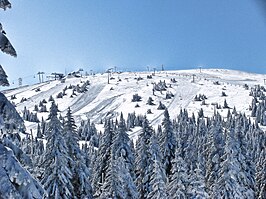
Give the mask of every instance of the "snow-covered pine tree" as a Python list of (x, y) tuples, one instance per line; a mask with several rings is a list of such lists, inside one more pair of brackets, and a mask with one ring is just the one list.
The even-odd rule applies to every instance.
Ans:
[(207, 132), (207, 138), (205, 146), (204, 154), (206, 161), (205, 169), (206, 171), (205, 177), (206, 181), (207, 191), (210, 197), (213, 198), (217, 195), (217, 181), (219, 177), (219, 173), (221, 166), (221, 158), (224, 152), (224, 135), (222, 123), (222, 119), (219, 113), (217, 112), (212, 119)]
[(43, 138), (43, 136), (41, 130), (40, 124), (38, 122), (37, 127), (37, 132), (36, 137), (39, 138)]
[(71, 181), (74, 188), (74, 190), (73, 197), (91, 199), (92, 197), (92, 189), (91, 184), (89, 180), (91, 176), (89, 169), (85, 164), (84, 155), (79, 146), (78, 140), (79, 141), (78, 135), (76, 131), (76, 125), (70, 109), (69, 107), (65, 118), (64, 129), (64, 136), (66, 143), (66, 144), (68, 151), (68, 155), (70, 156), (69, 163), (71, 171), (73, 175)]
[(8, 148), (6, 148), (1, 142), (0, 144), (0, 198), (42, 198), (44, 191), (40, 184), (35, 180), (32, 177), (28, 172), (28, 171), (24, 169), (15, 157), (13, 153), (13, 151)]
[[(44, 191), (40, 184), (23, 168), (18, 160), (26, 164), (30, 162), (30, 160), (17, 145), (16, 138), (20, 138), (18, 133), (13, 132), (14, 129), (18, 129), (24, 131), (25, 127), (22, 119), (19, 115), (14, 107), (0, 91), (0, 102), (1, 106), (0, 115), (0, 125), (1, 129), (0, 140), (0, 198), (42, 198)], [(2, 27), (2, 25), (0, 22), (0, 49), (4, 52), (12, 56), (16, 56), (15, 50), (5, 35), (6, 34)], [(8, 86), (7, 77), (2, 67), (0, 69), (0, 86)], [(0, 0), (0, 8), (4, 9), (11, 8), (11, 3), (7, 0)], [(12, 132), (7, 134), (7, 131)]]
[(153, 133), (150, 139), (149, 151), (149, 155), (151, 159), (151, 162), (148, 169), (147, 174), (150, 178), (149, 187), (150, 185), (150, 191), (146, 194), (148, 199), (149, 198), (167, 198), (167, 193), (166, 186), (167, 178), (165, 172), (165, 170), (162, 164), (162, 155), (156, 134)]
[(243, 164), (239, 161), (243, 160), (238, 158), (242, 155), (240, 149), (239, 142), (236, 138), (234, 128), (235, 124), (232, 124), (232, 125), (231, 129), (226, 132), (225, 149), (225, 153), (223, 157), (222, 158), (223, 160), (221, 164), (221, 168), (218, 181), (217, 180), (219, 191), (219, 196), (226, 199), (233, 198), (254, 198), (254, 193), (251, 192), (245, 185), (245, 180), (248, 176), (245, 176), (245, 172), (242, 171), (241, 164)]
[(139, 194), (137, 190), (136, 184), (135, 184), (133, 179), (130, 173), (128, 168), (127, 168), (125, 160), (121, 157), (119, 157), (117, 161), (118, 165), (120, 169), (120, 175), (122, 179), (123, 186), (124, 192), (126, 196), (126, 199), (128, 198), (133, 199), (137, 199), (139, 198)]
[(5, 72), (1, 65), (0, 66), (0, 86), (9, 86), (9, 81), (8, 83), (7, 77), (8, 77)]
[(71, 170), (68, 164), (71, 160), (68, 154), (68, 149), (66, 145), (63, 133), (63, 127), (60, 121), (57, 116), (58, 112), (58, 109), (54, 102), (53, 102), (50, 109), (49, 118), (48, 116), (49, 121), (47, 125), (46, 131), (45, 135), (46, 135), (47, 142), (42, 165), (45, 170), (42, 177), (41, 181), (44, 187), (47, 192), (46, 198), (53, 198), (57, 199), (62, 198), (73, 198), (74, 189), (72, 183), (71, 184), (72, 174)]
[[(5, 34), (7, 33), (3, 30), (2, 24), (0, 22), (0, 47), (1, 51), (12, 56), (16, 57), (17, 55), (16, 51), (9, 40), (6, 36)], [(4, 0), (2, 0), (0, 3), (0, 6), (3, 1)], [(4, 5), (3, 7), (5, 7)]]
[(130, 141), (126, 132), (125, 122), (121, 113), (121, 115), (118, 128), (116, 130), (116, 135), (114, 134), (113, 129), (113, 124), (108, 120), (105, 125), (105, 130), (104, 137), (101, 139), (98, 157), (97, 160), (96, 169), (98, 168), (103, 172), (96, 171), (96, 175), (94, 175), (94, 182), (99, 184), (93, 184), (97, 188), (101, 190), (95, 193), (95, 197), (100, 198), (112, 198), (116, 199), (138, 198), (138, 194), (137, 189), (134, 183), (134, 175), (132, 175), (133, 164), (134, 158), (132, 151), (130, 147)]
[(135, 179), (134, 170), (134, 161), (133, 149), (131, 148), (130, 139), (126, 131), (126, 127), (124, 117), (123, 119), (123, 114), (121, 113), (119, 122), (114, 141), (112, 145), (112, 148), (113, 158), (117, 159), (118, 157), (122, 157), (125, 159), (126, 165), (133, 179)]
[(42, 135), (45, 135), (46, 123), (46, 122), (43, 117), (42, 117), (40, 126)]
[(148, 121), (146, 117), (144, 117), (144, 119), (142, 127), (142, 131), (138, 136), (138, 138), (136, 146), (136, 158), (135, 163), (136, 183), (140, 197), (141, 198), (146, 198), (148, 193), (151, 191), (150, 181), (151, 179), (151, 171), (152, 157), (150, 153), (150, 142), (151, 137), (154, 132)]
[(11, 130), (11, 131), (15, 129), (23, 131), (25, 130), (24, 122), (23, 120), (18, 113), (12, 103), (10, 103), (3, 93), (0, 92), (0, 102), (1, 106), (0, 117), (0, 127), (3, 129), (7, 129)]
[(134, 183), (134, 178), (135, 178), (133, 169), (134, 167), (134, 158), (133, 153), (131, 147), (130, 140), (126, 132), (126, 128), (122, 113), (121, 112), (120, 120), (118, 125), (117, 132), (115, 139), (111, 147), (112, 147), (111, 154), (111, 158), (110, 162), (104, 182), (102, 186), (102, 192), (99, 198), (115, 198), (119, 199), (128, 198), (137, 198), (138, 196), (137, 189)]
[(150, 187), (151, 185), (151, 190), (149, 194), (147, 195), (147, 199), (166, 199), (168, 198), (166, 188), (166, 182), (164, 181), (166, 177), (165, 176), (165, 172), (161, 162), (156, 159), (156, 156), (154, 156), (153, 163), (153, 168), (151, 178)]
[(96, 162), (94, 166), (93, 183), (93, 189), (95, 197), (96, 197), (100, 196), (101, 192), (101, 187), (103, 184), (106, 178), (107, 173), (107, 169), (110, 167), (111, 157), (111, 147), (114, 141), (114, 136), (115, 136), (113, 128), (113, 124), (110, 119), (109, 119), (105, 121), (104, 130), (104, 132), (100, 140), (100, 145), (98, 149), (96, 160)]
[(4, 9), (5, 11), (7, 8), (11, 8), (11, 3), (7, 0), (0, 0), (0, 8)]
[(180, 142), (180, 140), (175, 153), (175, 159), (173, 159), (172, 163), (173, 167), (172, 168), (171, 173), (167, 187), (168, 193), (169, 198), (184, 199), (188, 198), (187, 197), (188, 176), (188, 170), (187, 165), (181, 155), (182, 153), (182, 147)]
[(241, 171), (242, 173), (241, 178), (242, 186), (244, 186), (246, 190), (246, 197), (254, 197), (255, 189), (255, 164), (252, 159), (251, 149), (249, 143), (247, 139), (249, 124), (248, 120), (245, 115), (239, 114), (235, 119), (236, 124), (235, 127), (235, 133), (240, 149), (240, 153), (238, 157), (239, 160), (241, 164)]
[(262, 199), (266, 198), (266, 152), (265, 148), (264, 150), (262, 149), (260, 153), (259, 159), (256, 165), (256, 198), (261, 199)]
[(191, 165), (191, 169), (189, 175), (188, 195), (189, 198), (193, 198), (202, 199), (208, 198), (208, 193), (207, 195), (206, 189), (205, 180), (203, 172), (203, 166), (201, 160), (202, 158), (200, 157), (201, 155), (199, 151), (198, 155), (198, 159), (196, 168), (193, 170)]
[(126, 194), (124, 190), (124, 187), (122, 178), (121, 173), (122, 175), (121, 169), (122, 171), (121, 164), (122, 163), (120, 157), (116, 159), (115, 160), (112, 156), (110, 162), (110, 163), (106, 173), (105, 180), (101, 188), (102, 190), (99, 197), (96, 198), (103, 199), (127, 199)]
[(165, 169), (166, 175), (169, 176), (171, 172), (172, 164), (172, 160), (173, 160), (175, 156), (176, 140), (175, 134), (174, 134), (172, 122), (171, 122), (168, 110), (166, 109), (164, 112), (164, 118), (162, 124), (162, 126), (163, 130), (161, 135), (159, 138), (159, 142), (161, 149), (163, 159), (162, 160), (163, 165)]
[(228, 104), (226, 100), (225, 98), (223, 107), (224, 109), (229, 108)]

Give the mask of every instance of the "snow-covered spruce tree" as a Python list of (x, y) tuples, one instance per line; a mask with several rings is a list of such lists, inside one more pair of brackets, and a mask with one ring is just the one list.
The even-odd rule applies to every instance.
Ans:
[(66, 145), (63, 133), (63, 127), (60, 121), (57, 116), (58, 109), (54, 102), (53, 102), (50, 109), (49, 118), (48, 116), (49, 121), (47, 124), (46, 133), (45, 133), (47, 141), (46, 148), (42, 165), (45, 170), (42, 177), (41, 181), (44, 187), (47, 192), (46, 198), (53, 198), (57, 199), (62, 198), (73, 198), (74, 189), (72, 183), (71, 184), (72, 174), (71, 169), (68, 164), (71, 160), (68, 154), (68, 149)]
[[(29, 174), (27, 170), (22, 167), (18, 159), (22, 161), (27, 164), (28, 160), (22, 150), (17, 146), (17, 142), (13, 138), (20, 135), (12, 130), (17, 129), (23, 130), (25, 129), (23, 121), (12, 104), (8, 101), (6, 97), (0, 92), (0, 126), (1, 130), (0, 139), (0, 198), (42, 198), (44, 191), (38, 182)], [(2, 27), (2, 25), (0, 22), (0, 48), (3, 52), (11, 55), (12, 56), (16, 56), (15, 50), (5, 35), (5, 32)], [(7, 76), (1, 66), (0, 73), (0, 86), (8, 86)], [(0, 8), (4, 9), (12, 7), (8, 0), (0, 0)], [(16, 159), (15, 154), (17, 157)]]
[(187, 197), (188, 176), (188, 170), (187, 165), (181, 155), (182, 153), (181, 144), (179, 140), (179, 143), (175, 153), (175, 158), (172, 163), (173, 165), (171, 172), (169, 183), (167, 186), (167, 187), (169, 198), (184, 199), (188, 198)]
[(43, 189), (37, 181), (33, 179), (31, 175), (22, 167), (15, 157), (12, 151), (4, 146), (0, 142), (0, 198), (16, 198), (20, 199), (25, 198), (42, 198), (42, 197), (44, 193)]
[[(6, 36), (6, 32), (4, 31), (1, 22), (0, 25), (0, 47), (1, 51), (5, 53), (15, 57), (17, 56), (16, 51)], [(1, 0), (0, 3), (0, 5), (2, 1), (3, 3), (3, 0)]]
[(79, 128), (78, 129), (78, 133), (79, 137), (83, 140), (88, 139), (86, 140), (91, 140), (91, 138), (95, 133), (96, 135), (96, 131), (97, 131), (94, 125), (93, 126), (93, 122), (92, 124), (89, 119), (86, 121), (82, 121)]
[(9, 83), (7, 79), (8, 76), (6, 74), (1, 65), (0, 66), (0, 85), (3, 86), (9, 86)]
[[(189, 125), (192, 129), (191, 133), (188, 134), (186, 141), (186, 145), (185, 145), (183, 150), (184, 152), (184, 159), (188, 165), (190, 165), (194, 168), (192, 169), (196, 168), (196, 162), (198, 161), (198, 157), (197, 154), (200, 150), (201, 153), (203, 150), (203, 145), (205, 142), (205, 136), (206, 132), (205, 123), (203, 119), (202, 118), (198, 118), (198, 120), (197, 125), (193, 123)], [(202, 164), (204, 164), (205, 160), (202, 156)], [(204, 172), (205, 174), (205, 169)]]
[(37, 132), (36, 137), (39, 138), (43, 138), (43, 134), (42, 134), (40, 125), (38, 122), (37, 127)]
[(262, 148), (261, 152), (260, 153), (259, 159), (256, 165), (256, 197), (259, 199), (261, 199), (266, 198), (266, 150)]
[(134, 121), (136, 117), (135, 112), (131, 113), (128, 113), (128, 115), (126, 125), (127, 123), (126, 127), (127, 125), (127, 130), (131, 129), (129, 128), (134, 128), (135, 124), (134, 125)]
[[(252, 194), (252, 196), (254, 196), (255, 188), (255, 164), (252, 157), (251, 148), (247, 139), (249, 124), (248, 120), (245, 115), (239, 114), (235, 119), (236, 124), (235, 127), (235, 134), (237, 138), (239, 144), (240, 150), (240, 154), (238, 158), (241, 163), (242, 177), (241, 175), (242, 181), (241, 179), (242, 184), (247, 190), (248, 194)], [(251, 195), (247, 195), (248, 198)]]
[(40, 165), (41, 165), (44, 152), (44, 147), (43, 140), (36, 137), (34, 140), (33, 145), (33, 154), (31, 155), (33, 158), (32, 163), (33, 161), (33, 167), (31, 172), (33, 176), (37, 179), (41, 179), (42, 174), (43, 170), (41, 168), (40, 170)]
[(218, 181), (217, 180), (219, 191), (219, 196), (226, 199), (233, 198), (254, 198), (254, 192), (248, 188), (245, 184), (245, 182), (247, 178), (246, 173), (242, 171), (241, 162), (242, 158), (238, 158), (242, 156), (240, 149), (239, 142), (236, 138), (234, 128), (235, 124), (232, 124), (232, 127), (226, 132), (225, 149), (225, 153), (223, 157), (222, 158), (223, 160), (221, 164), (221, 168)]
[(96, 198), (103, 199), (126, 199), (126, 194), (124, 191), (123, 182), (121, 174), (122, 174), (121, 169), (122, 171), (121, 165), (120, 158), (117, 159), (111, 158), (109, 167), (108, 168), (106, 174), (105, 180), (101, 188), (102, 190), (99, 197)]
[(8, 100), (3, 93), (0, 92), (0, 102), (1, 106), (0, 111), (0, 125), (1, 129), (11, 130), (10, 131), (17, 129), (18, 130), (24, 131), (25, 129), (24, 122), (23, 120), (18, 113), (13, 105)]
[(46, 136), (45, 135), (46, 131), (45, 133), (46, 125), (47, 125), (46, 122), (43, 117), (42, 117), (40, 126), (42, 135)]
[(206, 180), (206, 184), (208, 193), (211, 198), (216, 198), (214, 197), (217, 196), (218, 189), (217, 191), (217, 181), (219, 178), (219, 171), (221, 167), (221, 158), (223, 154), (223, 147), (224, 145), (222, 125), (220, 120), (218, 119), (220, 118), (218, 115), (213, 118), (213, 121), (210, 129), (208, 132), (206, 146), (205, 154), (206, 160), (206, 174), (205, 176)]
[(76, 131), (76, 125), (70, 109), (69, 107), (65, 118), (64, 129), (64, 137), (66, 141), (66, 145), (68, 150), (68, 154), (70, 157), (69, 161), (69, 165), (73, 175), (71, 181), (74, 188), (74, 190), (73, 197), (91, 199), (92, 197), (92, 188), (89, 179), (91, 176), (89, 169), (85, 164), (84, 155), (79, 146), (78, 140), (79, 141), (78, 135)]
[(159, 142), (161, 149), (163, 159), (162, 160), (163, 165), (165, 169), (166, 175), (169, 176), (171, 172), (172, 164), (172, 160), (173, 160), (175, 156), (176, 140), (175, 134), (174, 134), (172, 122), (171, 122), (168, 110), (166, 109), (164, 112), (164, 118), (162, 124), (162, 126), (163, 130), (161, 135), (159, 138)]
[(154, 132), (152, 128), (149, 124), (149, 122), (145, 116), (144, 119), (142, 128), (142, 132), (138, 135), (138, 138), (136, 146), (136, 158), (135, 163), (136, 183), (140, 197), (141, 198), (146, 198), (148, 193), (151, 191), (150, 181), (151, 179), (151, 171), (152, 157), (150, 153), (150, 142), (151, 137)]
[(0, 0), (0, 8), (1, 8), (5, 10), (8, 8), (11, 8), (11, 4), (10, 3), (8, 0)]
[(123, 119), (123, 115), (121, 112), (120, 119), (113, 144), (112, 143), (112, 148), (113, 158), (117, 159), (118, 157), (122, 157), (125, 159), (126, 167), (128, 168), (131, 175), (133, 179), (135, 179), (134, 170), (134, 159), (133, 150), (131, 147), (131, 142), (126, 131), (126, 127), (124, 117)]
[(165, 176), (165, 172), (163, 167), (160, 161), (157, 160), (155, 155), (153, 162), (153, 168), (151, 178), (150, 187), (151, 185), (151, 190), (147, 197), (147, 199), (168, 199), (167, 194), (165, 181), (164, 181), (166, 177)]
[(134, 158), (133, 153), (131, 147), (130, 140), (126, 132), (126, 128), (122, 113), (121, 112), (120, 120), (118, 126), (116, 134), (115, 139), (111, 147), (112, 147), (111, 154), (111, 158), (110, 162), (104, 182), (102, 186), (102, 190), (100, 198), (137, 198), (138, 196), (137, 189), (134, 183), (134, 178), (135, 178), (133, 169), (134, 167)]
[(201, 155), (199, 151), (198, 156), (198, 158), (197, 167), (193, 170), (191, 165), (191, 169), (189, 173), (189, 184), (187, 190), (188, 188), (188, 198), (192, 198), (203, 199), (208, 198), (208, 193), (207, 195), (206, 189), (205, 180), (203, 172), (203, 166), (201, 162)]
[(134, 175), (133, 171), (134, 165), (134, 158), (133, 153), (131, 147), (131, 143), (129, 138), (126, 132), (126, 128), (122, 113), (121, 115), (116, 134), (114, 134), (112, 125), (110, 121), (106, 123), (105, 132), (104, 136), (100, 144), (99, 152), (97, 160), (96, 169), (98, 168), (102, 170), (102, 172), (95, 171), (94, 182), (99, 184), (93, 184), (101, 190), (96, 192), (95, 197), (98, 198), (112, 198), (116, 199), (138, 198), (138, 194), (137, 189), (134, 183)]
[(130, 198), (131, 199), (135, 199), (139, 198), (138, 195), (137, 189), (132, 178), (124, 158), (123, 157), (119, 157), (116, 159), (112, 158), (111, 161), (110, 167), (108, 168), (107, 173), (106, 179), (102, 187), (102, 192), (100, 198), (105, 199), (105, 198), (122, 199), (126, 199)]
[(167, 193), (166, 186), (167, 178), (165, 172), (165, 170), (162, 164), (162, 155), (156, 134), (153, 133), (152, 137), (150, 139), (149, 154), (152, 161), (148, 169), (147, 174), (149, 177), (150, 175), (150, 180), (149, 184), (150, 186), (150, 190), (147, 194), (147, 198), (167, 198)]
[(95, 197), (98, 197), (101, 193), (101, 187), (103, 184), (105, 180), (107, 174), (107, 170), (110, 166), (111, 158), (111, 147), (114, 141), (114, 132), (113, 125), (112, 121), (109, 119), (105, 121), (104, 130), (104, 132), (100, 140), (100, 146), (99, 146), (96, 158), (96, 162), (94, 166), (93, 181), (93, 190), (95, 194)]

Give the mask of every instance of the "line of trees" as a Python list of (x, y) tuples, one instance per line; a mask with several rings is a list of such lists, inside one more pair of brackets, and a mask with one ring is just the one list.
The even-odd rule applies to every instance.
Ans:
[(212, 118), (189, 117), (186, 110), (181, 110), (179, 115), (175, 120), (171, 120), (167, 108), (164, 112), (164, 119), (156, 132), (144, 115), (142, 122), (142, 130), (134, 144), (127, 134), (127, 127), (122, 113), (118, 121), (106, 119), (104, 123), (104, 132), (99, 134), (99, 146), (96, 151), (94, 144), (89, 141), (80, 149), (78, 144), (79, 138), (70, 108), (62, 122), (57, 117), (58, 109), (53, 102), (50, 110), (50, 114), (45, 132), (47, 142), (45, 151), (42, 144), (36, 145), (43, 140), (35, 139), (33, 146), (34, 147), (33, 164), (41, 174), (32, 172), (34, 176), (40, 180), (48, 194), (48, 198), (65, 198), (172, 198), (265, 198), (266, 189), (265, 182), (266, 178), (265, 169), (266, 156), (265, 151), (266, 135), (260, 128), (243, 114), (233, 114), (229, 111), (227, 117), (223, 118), (217, 112)]

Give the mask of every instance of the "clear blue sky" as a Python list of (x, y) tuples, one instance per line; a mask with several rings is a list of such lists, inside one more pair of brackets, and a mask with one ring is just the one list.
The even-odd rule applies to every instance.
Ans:
[(0, 11), (0, 19), (9, 38), (19, 54), (16, 59), (0, 52), (0, 62), (8, 74), (10, 83), (20, 77), (24, 77), (23, 82), (34, 81), (33, 77), (39, 70), (48, 73), (55, 71), (62, 73), (81, 68), (88, 71), (92, 70), (100, 72), (109, 67), (116, 66), (121, 70), (146, 70), (147, 66), (159, 68), (163, 63), (166, 69), (181, 69), (194, 68), (200, 65), (206, 68), (227, 68), (262, 73), (266, 73), (266, 14), (261, 4), (254, 0), (133, 0), (56, 0), (29, 1), (11, 0), (12, 8), (6, 11)]

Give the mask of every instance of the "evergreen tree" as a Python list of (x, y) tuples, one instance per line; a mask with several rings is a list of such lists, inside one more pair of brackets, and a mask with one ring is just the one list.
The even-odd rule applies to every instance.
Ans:
[(174, 133), (173, 130), (173, 126), (171, 120), (170, 122), (170, 118), (167, 108), (164, 112), (164, 118), (162, 124), (163, 131), (162, 132), (161, 136), (159, 137), (159, 141), (162, 153), (162, 158), (163, 156), (162, 162), (166, 172), (167, 177), (170, 173), (172, 166), (172, 160), (174, 159), (175, 155), (176, 142), (176, 138)]
[(24, 169), (15, 157), (12, 150), (11, 150), (6, 147), (0, 142), (0, 198), (42, 198), (44, 191), (40, 184), (34, 179), (32, 177), (28, 172), (28, 171)]
[(264, 150), (262, 149), (260, 153), (259, 159), (256, 166), (256, 196), (258, 199), (262, 199), (266, 198), (266, 164), (266, 153), (264, 148)]
[(8, 77), (5, 72), (1, 65), (0, 66), (0, 86), (9, 86), (9, 81), (8, 83), (7, 77)]
[(71, 170), (73, 174), (71, 181), (75, 191), (73, 195), (78, 198), (85, 198), (89, 199), (92, 198), (92, 190), (91, 185), (89, 180), (90, 176), (90, 172), (88, 168), (85, 164), (84, 155), (80, 149), (78, 141), (79, 141), (78, 135), (77, 135), (75, 122), (71, 112), (71, 108), (68, 108), (65, 120), (64, 127), (64, 136), (66, 141), (66, 145), (68, 150), (68, 155), (70, 156), (69, 163)]
[(125, 164), (125, 159), (121, 157), (120, 156), (117, 160), (119, 167), (120, 175), (122, 179), (123, 186), (124, 192), (127, 198), (137, 199), (139, 195), (137, 189), (137, 188), (132, 177), (128, 168), (127, 167), (126, 162)]
[[(0, 22), (0, 47), (1, 51), (5, 53), (15, 57), (17, 56), (16, 51), (9, 40), (8, 39), (5, 35), (6, 34), (2, 27), (2, 25)], [(3, 1), (3, 0), (1, 2), (0, 1), (1, 8), (3, 7), (7, 7), (2, 4), (1, 6), (1, 4)]]
[(38, 138), (42, 138), (43, 136), (41, 130), (40, 124), (38, 122), (37, 127), (37, 133), (36, 137)]
[(247, 137), (249, 126), (246, 116), (241, 114), (235, 118), (235, 124), (236, 122), (235, 129), (235, 133), (238, 144), (239, 142), (239, 147), (240, 149), (238, 157), (239, 161), (241, 164), (241, 173), (242, 171), (241, 178), (242, 186), (246, 188), (245, 193), (247, 194), (246, 197), (254, 197), (255, 187), (255, 165), (252, 159), (253, 159), (251, 155), (251, 150), (248, 142)]
[(149, 124), (149, 122), (145, 116), (144, 119), (142, 127), (142, 132), (139, 134), (136, 146), (136, 159), (135, 163), (136, 167), (135, 171), (136, 175), (136, 183), (140, 196), (140, 198), (146, 198), (148, 193), (151, 191), (150, 181), (151, 179), (151, 174), (150, 169), (151, 171), (152, 158), (150, 149), (151, 137), (154, 133), (152, 128)]
[(105, 199), (109, 198), (116, 199), (126, 199), (126, 193), (124, 192), (122, 176), (120, 176), (121, 169), (121, 165), (119, 160), (121, 160), (120, 158), (116, 159), (115, 160), (112, 156), (110, 163), (110, 164), (107, 170), (106, 177), (101, 189), (102, 189), (99, 199)]
[(44, 158), (42, 166), (46, 169), (42, 177), (42, 183), (44, 187), (47, 192), (47, 198), (73, 198), (74, 189), (72, 183), (71, 184), (72, 174), (71, 170), (68, 164), (71, 160), (68, 154), (68, 149), (66, 145), (63, 133), (63, 127), (60, 121), (57, 116), (58, 110), (57, 106), (53, 102), (50, 109), (49, 120), (50, 120), (47, 125), (46, 133), (47, 139), (46, 150), (44, 154)]
[(175, 153), (175, 159), (173, 159), (173, 166), (171, 172), (169, 183), (167, 187), (168, 191), (169, 198), (184, 199), (188, 198), (187, 197), (188, 176), (188, 170), (187, 165), (183, 159), (181, 155), (182, 154), (181, 143), (180, 144), (179, 142), (178, 147)]
[(158, 142), (158, 139), (154, 132), (150, 140), (149, 153), (150, 156), (152, 161), (149, 166), (149, 169), (147, 175), (150, 176), (150, 180), (149, 184), (150, 186), (150, 191), (146, 194), (148, 199), (149, 198), (158, 198), (162, 197), (163, 198), (167, 197), (166, 186), (167, 179), (166, 177), (165, 170), (162, 164), (162, 156)]
[(200, 155), (198, 156), (199, 161), (197, 162), (197, 166), (195, 170), (191, 169), (189, 179), (190, 183), (189, 181), (188, 192), (189, 198), (193, 198), (202, 199), (208, 198), (208, 195), (206, 191), (205, 181), (203, 173), (203, 168), (202, 168)]
[(134, 159), (133, 150), (131, 147), (130, 140), (126, 131), (126, 127), (124, 117), (123, 119), (123, 115), (121, 112), (120, 119), (117, 130), (116, 131), (116, 135), (114, 141), (112, 145), (112, 150), (113, 158), (117, 159), (118, 157), (122, 157), (125, 159), (126, 165), (133, 179), (135, 179), (134, 172)]
[(221, 121), (219, 119), (219, 115), (216, 115), (208, 133), (207, 138), (207, 142), (205, 148), (206, 166), (206, 174), (205, 179), (206, 177), (206, 183), (209, 195), (211, 198), (215, 198), (216, 195), (217, 197), (217, 181), (219, 178), (219, 172), (221, 168), (221, 158), (223, 154), (224, 141), (222, 136), (224, 132), (223, 133)]
[(167, 199), (166, 185), (164, 180), (165, 178), (165, 172), (163, 167), (160, 161), (157, 160), (155, 155), (153, 162), (153, 173), (152, 171), (150, 186), (151, 184), (151, 192), (148, 194), (147, 199)]
[(104, 129), (105, 127), (104, 133), (101, 139), (100, 138), (100, 143), (97, 154), (96, 161), (94, 168), (93, 183), (93, 188), (96, 197), (100, 195), (101, 193), (101, 187), (103, 184), (105, 180), (107, 174), (107, 170), (110, 166), (111, 160), (111, 147), (114, 141), (114, 135), (113, 124), (109, 118), (105, 123)]
[(229, 108), (228, 104), (226, 100), (225, 98), (223, 108)]
[(240, 151), (239, 143), (236, 139), (236, 137), (234, 131), (234, 124), (232, 124), (232, 128), (227, 133), (225, 149), (225, 153), (223, 157), (222, 156), (223, 161), (221, 164), (222, 167), (220, 171), (220, 177), (218, 180), (219, 191), (219, 195), (223, 198), (254, 198), (254, 193), (249, 189), (245, 185), (245, 181), (247, 178), (241, 167), (241, 163), (239, 159), (240, 156), (242, 155)]
[(5, 11), (6, 9), (7, 8), (11, 8), (11, 5), (9, 1), (7, 0), (0, 0), (0, 8), (4, 9)]
[(112, 145), (110, 162), (103, 185), (102, 186), (102, 190), (100, 198), (136, 198), (138, 197), (137, 189), (134, 183), (135, 178), (133, 169), (134, 167), (134, 159), (133, 152), (130, 146), (130, 140), (126, 132), (126, 128), (122, 113), (121, 112), (120, 120), (118, 126), (116, 135), (114, 141)]

